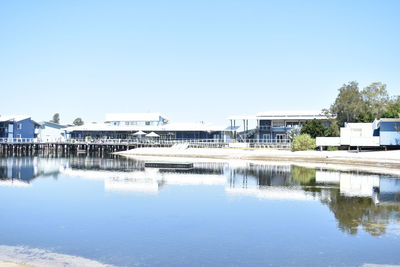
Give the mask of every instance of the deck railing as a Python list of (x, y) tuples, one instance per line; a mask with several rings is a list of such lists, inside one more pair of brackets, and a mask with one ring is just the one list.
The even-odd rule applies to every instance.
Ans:
[(18, 143), (22, 143), (29, 144), (34, 143), (37, 141), (33, 138), (0, 138), (0, 143), (6, 144), (10, 143), (11, 144)]
[(229, 141), (221, 139), (170, 139), (148, 138), (122, 139), (71, 139), (52, 141), (47, 142), (33, 138), (0, 138), (0, 144), (41, 144), (45, 143), (58, 144), (74, 144), (97, 145), (95, 144), (104, 145), (128, 145), (159, 146), (163, 146), (167, 147), (179, 144), (185, 144), (189, 147), (228, 147), (229, 144), (236, 143), (243, 144), (247, 147), (254, 148), (289, 148), (292, 142), (288, 139), (249, 139), (233, 141), (234, 140)]

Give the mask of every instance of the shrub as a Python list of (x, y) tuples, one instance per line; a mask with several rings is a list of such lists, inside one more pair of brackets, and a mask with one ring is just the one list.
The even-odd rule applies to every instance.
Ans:
[(316, 142), (314, 138), (307, 134), (303, 134), (301, 135), (295, 136), (292, 143), (292, 151), (296, 151), (313, 150), (316, 148)]

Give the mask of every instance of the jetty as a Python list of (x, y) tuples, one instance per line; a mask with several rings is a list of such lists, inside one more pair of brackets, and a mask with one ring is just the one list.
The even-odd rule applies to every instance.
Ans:
[(125, 151), (138, 148), (220, 148), (247, 148), (251, 149), (256, 148), (290, 149), (290, 142), (263, 142), (259, 140), (248, 140), (245, 142), (233, 142), (217, 139), (189, 139), (167, 140), (159, 139), (155, 140), (141, 139), (67, 139), (63, 141), (51, 141), (49, 142), (41, 141), (35, 138), (0, 138), (0, 154), (5, 154), (34, 153), (38, 151), (46, 151), (72, 153), (90, 153), (94, 152), (103, 153), (109, 153)]
[(193, 163), (187, 162), (146, 162), (145, 165), (145, 167), (150, 168), (162, 168), (179, 169), (188, 169), (193, 168)]

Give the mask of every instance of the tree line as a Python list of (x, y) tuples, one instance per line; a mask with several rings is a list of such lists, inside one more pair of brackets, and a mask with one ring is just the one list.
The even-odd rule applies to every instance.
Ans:
[(323, 110), (323, 112), (330, 120), (329, 126), (325, 126), (320, 120), (310, 120), (305, 122), (301, 130), (301, 134), (308, 134), (314, 138), (320, 136), (331, 137), (340, 136), (339, 128), (344, 126), (346, 122), (371, 122), (376, 119), (385, 118), (400, 118), (400, 96), (390, 96), (386, 88), (386, 84), (379, 82), (374, 82), (362, 89), (359, 88), (359, 84), (355, 81), (352, 81), (339, 88), (337, 97), (332, 105), (328, 108)]
[(315, 141), (315, 137), (336, 137), (340, 135), (340, 127), (344, 126), (346, 122), (371, 122), (376, 119), (385, 118), (400, 118), (400, 96), (390, 96), (386, 88), (386, 84), (379, 82), (374, 82), (362, 89), (359, 88), (359, 84), (355, 81), (351, 81), (339, 88), (337, 97), (332, 105), (328, 108), (323, 110), (323, 114), (329, 118), (329, 122), (326, 126), (321, 120), (309, 120), (304, 123), (301, 129), (295, 129), (289, 133), (289, 138), (293, 141), (292, 146), (292, 150), (309, 150), (316, 148)]
[[(50, 121), (50, 122), (58, 124), (60, 124), (60, 117), (59, 113), (55, 113)], [(75, 119), (72, 124), (76, 126), (80, 126), (84, 124), (84, 121), (79, 117)]]

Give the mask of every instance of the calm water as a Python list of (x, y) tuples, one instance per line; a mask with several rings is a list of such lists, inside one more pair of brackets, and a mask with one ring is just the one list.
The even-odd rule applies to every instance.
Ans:
[(99, 158), (81, 157), (61, 158), (20, 157), (16, 158), (0, 158), (0, 245), (36, 248), (90, 259), (118, 266), (348, 266), (361, 266), (365, 264), (400, 264), (400, 178), (384, 175), (316, 169), (274, 163), (261, 165), (242, 162), (214, 163), (198, 162), (193, 170), (177, 171), (144, 168), (144, 162), (118, 158)]

